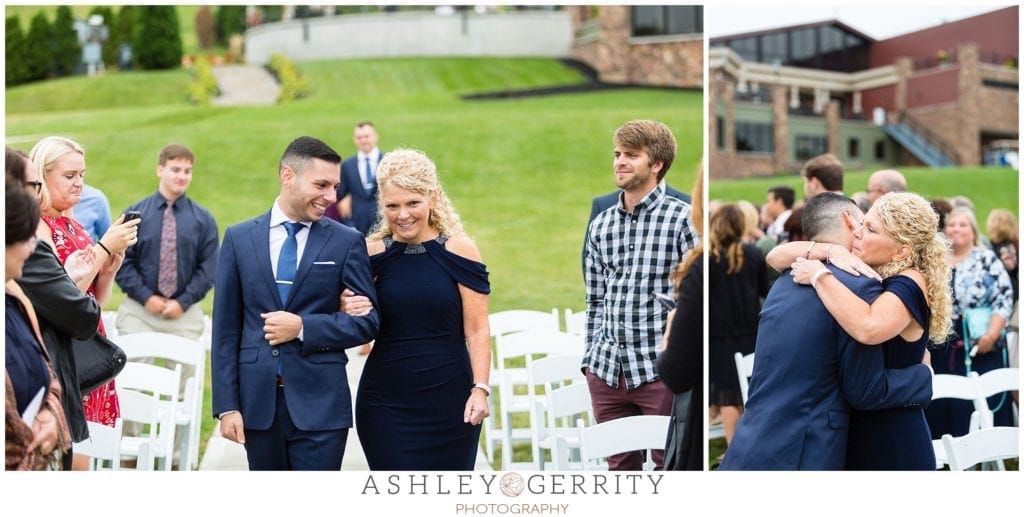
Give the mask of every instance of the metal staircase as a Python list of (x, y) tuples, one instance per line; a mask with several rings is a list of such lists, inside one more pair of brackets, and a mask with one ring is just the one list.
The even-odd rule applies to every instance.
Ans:
[(927, 165), (931, 167), (951, 167), (955, 165), (955, 161), (950, 157), (952, 153), (942, 144), (940, 140), (929, 131), (909, 117), (904, 114), (896, 124), (887, 124), (884, 128), (885, 132)]

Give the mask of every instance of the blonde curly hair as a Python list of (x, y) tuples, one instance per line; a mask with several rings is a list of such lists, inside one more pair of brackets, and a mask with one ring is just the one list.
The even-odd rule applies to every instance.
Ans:
[(69, 138), (58, 136), (47, 136), (38, 141), (29, 152), (29, 160), (37, 172), (38, 178), (42, 183), (40, 207), (44, 212), (52, 205), (52, 199), (46, 180), (47, 176), (52, 172), (58, 161), (66, 155), (72, 153), (78, 153), (85, 157), (85, 151), (79, 143)]
[(942, 233), (936, 232), (938, 217), (928, 201), (916, 194), (905, 192), (891, 192), (880, 197), (873, 206), (885, 230), (897, 243), (910, 247), (910, 253), (906, 259), (885, 264), (876, 268), (884, 279), (908, 269), (915, 269), (926, 278), (926, 299), (931, 311), (931, 317), (928, 326), (929, 339), (935, 343), (943, 343), (951, 330), (951, 293), (950, 288), (951, 270), (946, 259), (951, 250), (950, 242)]
[[(436, 166), (422, 151), (401, 148), (386, 153), (379, 163), (376, 173), (379, 193), (393, 186), (428, 197), (433, 203), (427, 223), (443, 236), (450, 237), (463, 234), (464, 230), (460, 220), (438, 179)], [(378, 195), (379, 223), (370, 236), (369, 240), (379, 240), (393, 235), (393, 230), (389, 227), (384, 211), (383, 195)]]

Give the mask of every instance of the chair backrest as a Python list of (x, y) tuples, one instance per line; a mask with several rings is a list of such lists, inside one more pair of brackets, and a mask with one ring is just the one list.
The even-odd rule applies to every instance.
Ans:
[(741, 352), (736, 352), (734, 356), (742, 399), (743, 403), (746, 404), (748, 398), (749, 386), (749, 379), (752, 375), (753, 371), (754, 357), (754, 352), (744, 356)]
[(118, 343), (118, 338), (119, 336), (116, 324), (117, 312), (113, 311), (103, 311), (101, 315), (107, 338)]
[[(153, 456), (167, 459), (165, 466), (169, 468), (174, 442), (174, 435), (178, 417), (178, 397), (181, 378), (181, 364), (176, 364), (174, 370), (144, 363), (128, 362), (116, 379), (119, 399), (125, 396), (133, 397), (129, 392), (137, 392), (153, 398), (157, 401), (156, 427), (151, 424), (151, 431), (155, 430), (156, 443), (154, 445)], [(145, 421), (132, 418), (125, 414), (122, 402), (122, 416), (127, 420), (146, 423)]]
[(998, 368), (980, 375), (977, 382), (981, 397), (988, 397), (1003, 392), (1019, 390), (1019, 378), (1020, 373), (1018, 368)]
[[(149, 443), (144, 453), (141, 448), (137, 453), (137, 468), (141, 470), (153, 470), (155, 454), (161, 441), (160, 431), (162, 427), (166, 428), (166, 424), (161, 424), (160, 395), (153, 393), (149, 394), (117, 386), (117, 392), (121, 417), (124, 421), (136, 423), (148, 427), (140, 438), (131, 438)], [(125, 452), (122, 446), (119, 455)]]
[(531, 330), (503, 335), (496, 349), (499, 369), (505, 366), (504, 361), (512, 358), (541, 355), (557, 355), (578, 354), (581, 348), (580, 343), (581, 338), (556, 330)]
[[(90, 437), (73, 445), (74, 454), (81, 454), (90, 457), (89, 470), (120, 470), (121, 444), (123, 429), (123, 422), (122, 418), (117, 418), (113, 427), (109, 427), (95, 422), (87, 422)], [(109, 461), (109, 468), (103, 465)]]
[(1019, 457), (1019, 428), (1013, 427), (993, 427), (971, 431), (966, 435), (956, 438), (948, 434), (942, 435), (942, 442), (946, 451), (947, 461), (952, 471), (965, 470), (981, 463)]
[[(587, 427), (581, 422), (578, 423), (581, 444), (580, 448), (584, 469), (592, 468), (591, 461), (621, 453), (639, 450), (659, 450), (665, 447), (671, 417), (658, 415), (642, 415), (621, 418)], [(654, 466), (649, 453), (645, 468)]]
[(491, 336), (498, 336), (510, 333), (532, 330), (550, 330), (555, 331), (559, 330), (559, 316), (556, 308), (552, 308), (550, 312), (546, 312), (534, 310), (521, 310), (523, 309), (500, 311), (488, 315)]
[(584, 336), (586, 332), (586, 312), (584, 311), (575, 313), (570, 309), (566, 308), (564, 312), (565, 328), (567, 333), (575, 335)]

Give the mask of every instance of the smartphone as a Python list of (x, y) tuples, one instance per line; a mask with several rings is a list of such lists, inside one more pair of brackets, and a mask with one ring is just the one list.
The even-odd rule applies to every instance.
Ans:
[(675, 308), (675, 300), (670, 296), (666, 294), (660, 293), (656, 293), (655, 298), (664, 306), (666, 310), (671, 310)]
[(124, 212), (124, 222), (128, 222), (137, 219), (141, 218), (141, 212), (139, 211), (130, 210)]

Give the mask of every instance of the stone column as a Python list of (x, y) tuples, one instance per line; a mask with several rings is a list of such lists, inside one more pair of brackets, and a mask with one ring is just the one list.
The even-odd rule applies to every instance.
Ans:
[(724, 135), (725, 137), (725, 154), (731, 157), (735, 156), (736, 152), (735, 125), (735, 85), (732, 81), (726, 80), (722, 86), (722, 97), (726, 105), (726, 111), (724, 119), (725, 127)]
[(981, 100), (981, 90), (982, 82), (979, 69), (978, 49), (976, 44), (966, 43), (957, 48), (957, 59), (959, 67), (958, 84), (958, 129), (955, 142), (948, 142), (957, 149), (959, 157), (952, 157), (960, 166), (970, 166), (981, 165), (982, 157), (980, 139), (979, 104)]
[(827, 133), (827, 152), (839, 156), (840, 150), (840, 117), (839, 102), (835, 100), (830, 100), (825, 109), (825, 114)]
[(776, 171), (788, 169), (788, 110), (787, 87), (783, 85), (773, 85), (772, 90), (773, 126), (773, 138), (774, 146), (772, 162), (772, 168)]
[(902, 57), (897, 59), (895, 63), (897, 78), (894, 95), (894, 109), (887, 114), (887, 123), (894, 124), (898, 122), (899, 115), (907, 109), (908, 101), (908, 85), (909, 79), (913, 71), (913, 63), (911, 59), (906, 57)]

